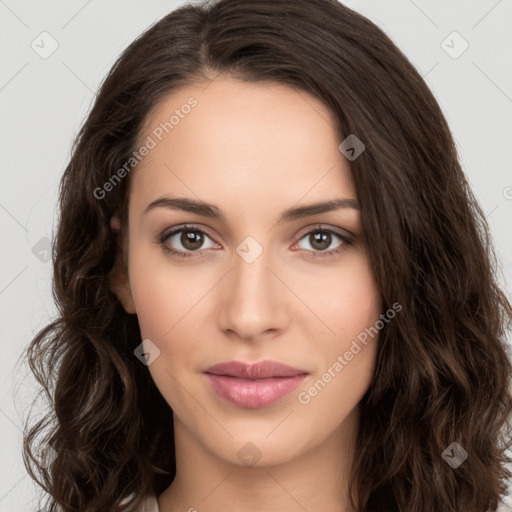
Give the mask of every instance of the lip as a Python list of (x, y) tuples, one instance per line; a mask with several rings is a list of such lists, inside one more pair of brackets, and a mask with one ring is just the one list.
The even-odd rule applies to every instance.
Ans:
[(213, 390), (223, 399), (239, 407), (250, 408), (261, 408), (276, 403), (300, 385), (307, 376), (309, 372), (273, 361), (266, 360), (258, 363), (252, 364), (236, 361), (223, 362), (210, 367), (204, 372)]

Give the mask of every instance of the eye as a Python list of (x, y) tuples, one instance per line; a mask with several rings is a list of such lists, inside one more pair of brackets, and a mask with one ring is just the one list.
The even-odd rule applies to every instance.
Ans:
[[(181, 226), (169, 232), (164, 232), (160, 238), (159, 243), (165, 251), (178, 257), (187, 258), (195, 257), (194, 253), (202, 254), (200, 250), (218, 247), (218, 245), (209, 237), (205, 231), (194, 226)], [(204, 246), (206, 239), (213, 243), (208, 246)]]
[[(334, 229), (322, 227), (318, 227), (306, 233), (298, 242), (299, 248), (306, 249), (308, 257), (326, 257), (336, 255), (340, 253), (353, 243), (352, 238)], [(337, 238), (340, 242), (333, 249), (327, 250), (335, 243)], [(311, 248), (300, 246), (301, 241), (305, 241)]]
[[(170, 231), (163, 232), (158, 241), (165, 252), (173, 255), (179, 258), (184, 258), (201, 257), (203, 250), (220, 248), (220, 245), (213, 241), (211, 237), (202, 229), (193, 225), (184, 225), (175, 227)], [(314, 258), (334, 256), (340, 253), (353, 243), (352, 237), (334, 229), (318, 226), (304, 234), (295, 245), (306, 251), (305, 256)], [(305, 241), (311, 248), (300, 246)], [(329, 250), (329, 247), (336, 243), (337, 238), (339, 243)], [(204, 245), (209, 240), (210, 244)]]

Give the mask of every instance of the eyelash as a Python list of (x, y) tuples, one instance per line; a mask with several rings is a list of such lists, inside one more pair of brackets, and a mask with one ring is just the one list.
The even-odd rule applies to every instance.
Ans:
[[(315, 232), (326, 232), (334, 235), (340, 238), (343, 243), (339, 245), (336, 249), (328, 251), (306, 251), (307, 257), (316, 258), (321, 258), (334, 256), (339, 254), (345, 250), (347, 246), (350, 246), (354, 243), (352, 238), (336, 230), (319, 225), (307, 232), (299, 238), (299, 241)], [(207, 232), (194, 225), (182, 225), (169, 232), (164, 232), (160, 237), (158, 243), (166, 253), (170, 254), (174, 257), (188, 259), (193, 257), (197, 254), (201, 254), (202, 250), (185, 252), (172, 249), (164, 243), (175, 234), (188, 231), (202, 233), (211, 239)]]

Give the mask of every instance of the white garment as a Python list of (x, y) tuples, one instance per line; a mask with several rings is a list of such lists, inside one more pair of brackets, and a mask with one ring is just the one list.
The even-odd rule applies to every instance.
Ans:
[[(137, 510), (131, 512), (159, 512), (158, 504), (156, 496), (152, 495), (147, 495), (144, 502), (143, 501), (142, 507)], [(62, 507), (57, 506), (57, 511), (62, 512)], [(127, 501), (131, 498), (126, 498), (120, 502), (122, 503)]]
[(158, 504), (156, 496), (152, 495), (150, 495), (146, 497), (146, 498), (141, 512), (159, 512)]
[[(158, 504), (156, 496), (152, 495), (147, 495), (142, 505), (139, 509), (132, 511), (130, 508), (130, 512), (159, 512)], [(129, 501), (130, 497), (124, 499), (121, 503), (128, 501)]]

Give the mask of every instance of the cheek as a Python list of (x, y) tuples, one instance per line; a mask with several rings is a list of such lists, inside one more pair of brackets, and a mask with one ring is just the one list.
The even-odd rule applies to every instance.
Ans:
[(326, 329), (321, 330), (325, 333), (325, 340), (329, 340), (328, 345), (338, 349), (355, 337), (362, 331), (376, 322), (382, 312), (382, 301), (379, 289), (365, 253), (353, 253), (346, 258), (343, 265), (336, 269), (329, 268), (324, 275), (307, 276), (301, 280), (301, 288), (297, 290), (297, 294), (303, 297), (307, 297), (307, 305), (316, 313)]
[[(311, 358), (316, 362), (317, 371), (299, 391), (296, 398), (299, 405), (304, 427), (311, 436), (319, 435), (319, 427), (313, 419), (322, 418), (321, 432), (326, 435), (342, 423), (355, 408), (369, 388), (375, 372), (379, 333), (375, 328), (382, 312), (382, 302), (378, 288), (370, 272), (365, 267), (359, 267), (360, 272), (344, 273), (344, 278), (334, 282), (326, 292), (324, 300), (320, 299), (316, 306), (322, 307), (324, 321), (334, 333), (328, 331), (319, 339)], [(340, 289), (338, 293), (332, 292), (335, 285)]]
[(131, 248), (129, 264), (130, 282), (142, 336), (149, 338), (163, 341), (172, 335), (177, 325), (188, 319), (190, 313), (194, 314), (194, 308), (208, 289), (209, 278), (200, 268), (189, 267), (181, 270), (169, 262), (168, 258), (161, 249), (156, 250), (152, 247), (141, 246)]
[(371, 382), (375, 367), (380, 329), (375, 329), (382, 313), (382, 301), (379, 289), (366, 257), (347, 258), (346, 264), (336, 272), (332, 272), (330, 279), (316, 279), (316, 287), (311, 287), (311, 281), (303, 281), (303, 287), (309, 287), (310, 306), (312, 310), (317, 311), (326, 328), (322, 330), (322, 335), (317, 337), (314, 349), (311, 353), (318, 371), (303, 390), (302, 404), (315, 402), (315, 407), (331, 409), (333, 403), (339, 403), (341, 407), (333, 421), (339, 420), (361, 399)]
[(377, 320), (382, 311), (382, 303), (380, 292), (371, 272), (364, 262), (358, 268), (348, 274), (340, 285), (342, 292), (337, 294), (332, 294), (333, 300), (333, 304), (332, 308), (338, 312), (334, 319), (335, 332), (339, 333), (340, 337), (345, 340), (349, 338), (351, 339), (355, 337), (366, 328), (372, 326)]
[[(158, 356), (148, 367), (151, 377), (169, 405), (179, 416), (186, 415), (190, 397), (185, 390), (190, 386), (189, 379), (195, 373), (194, 356), (198, 349), (198, 343), (191, 333), (195, 333), (194, 321), (197, 327), (196, 309), (194, 305), (194, 291), (178, 282), (176, 278), (168, 275), (166, 267), (145, 266), (137, 273), (134, 269), (132, 287), (142, 339), (149, 339), (158, 349)], [(138, 261), (134, 258), (134, 268)]]
[[(148, 368), (157, 386), (168, 400), (174, 402), (180, 394), (179, 382), (185, 382), (192, 373), (197, 373), (197, 353), (201, 352), (206, 358), (211, 345), (204, 343), (205, 336), (198, 336), (199, 327), (204, 325), (205, 308), (209, 302), (203, 300), (214, 282), (211, 271), (197, 267), (178, 269), (167, 261), (165, 256), (136, 246), (130, 255), (130, 280), (142, 339), (149, 339), (158, 347), (160, 357)], [(209, 359), (215, 359), (215, 352)], [(176, 376), (178, 383), (172, 380)]]

